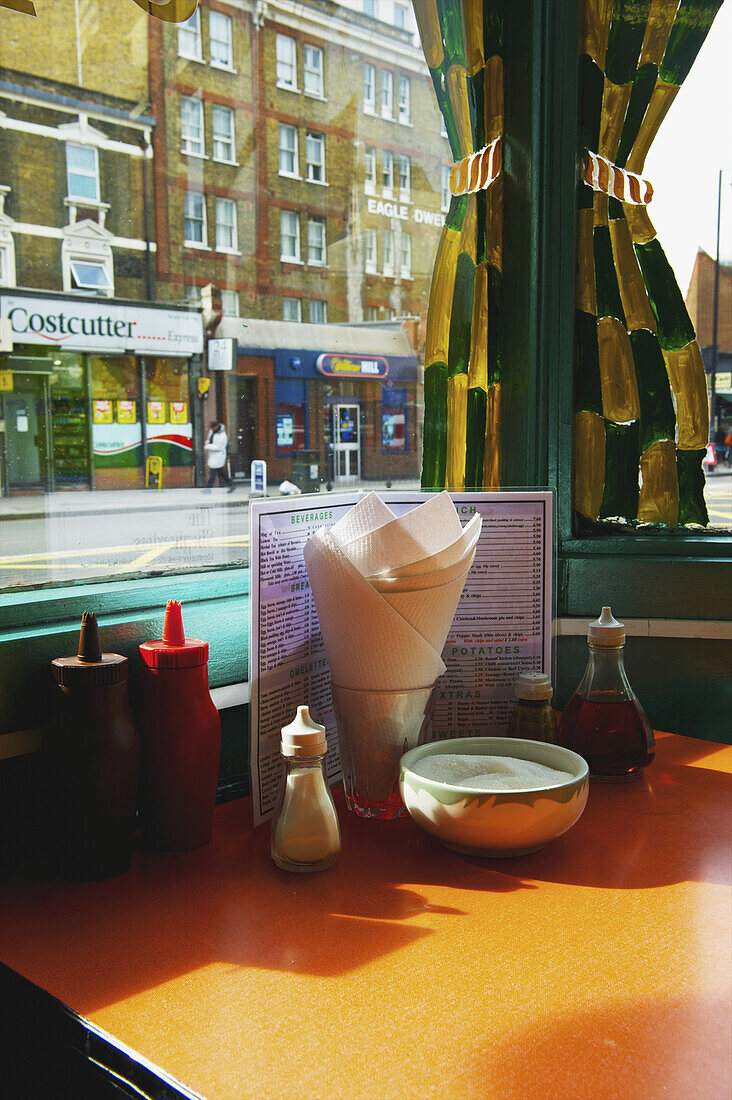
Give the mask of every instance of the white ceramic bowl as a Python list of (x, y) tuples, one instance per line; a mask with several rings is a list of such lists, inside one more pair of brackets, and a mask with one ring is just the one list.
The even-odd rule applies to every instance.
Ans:
[[(569, 749), (541, 742), (514, 738), (479, 737), (444, 740), (419, 746), (405, 753), (400, 762), (400, 793), (407, 810), (417, 824), (440, 839), (447, 846), (462, 853), (487, 857), (507, 857), (524, 855), (537, 850), (566, 831), (578, 820), (587, 802), (589, 779), (587, 762)], [(501, 756), (531, 761), (570, 773), (571, 778), (560, 786), (498, 791), (467, 789), (458, 784), (443, 782), (417, 774), (412, 768), (417, 761), (436, 754), (459, 754)]]

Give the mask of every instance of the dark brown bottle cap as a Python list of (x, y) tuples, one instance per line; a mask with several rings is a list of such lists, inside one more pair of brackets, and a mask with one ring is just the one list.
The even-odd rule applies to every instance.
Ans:
[(84, 612), (82, 616), (77, 656), (73, 657), (57, 658), (51, 662), (54, 676), (60, 686), (92, 686), (116, 684), (127, 680), (128, 672), (128, 658), (114, 653), (102, 653), (96, 616), (93, 612)]

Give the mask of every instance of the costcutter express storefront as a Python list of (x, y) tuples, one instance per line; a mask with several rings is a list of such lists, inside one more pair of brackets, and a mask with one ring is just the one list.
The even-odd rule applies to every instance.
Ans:
[(196, 379), (200, 371), (203, 336), (200, 313), (184, 309), (80, 296), (58, 296), (21, 291), (0, 295), (3, 338), (0, 366), (0, 466), (3, 495), (70, 489), (117, 489), (142, 487), (147, 457), (158, 456), (163, 460), (163, 482), (167, 488), (194, 484), (194, 445), (200, 433), (201, 414), (196, 403)]
[(297, 470), (318, 468), (317, 480), (344, 486), (362, 481), (419, 477), (421, 447), (419, 438), (421, 395), (418, 360), (409, 338), (399, 323), (382, 327), (363, 325), (321, 325), (224, 318), (215, 335), (236, 341), (235, 365), (232, 371), (218, 374), (218, 406), (227, 429), (232, 475), (248, 478), (252, 459), (267, 460), (269, 481), (288, 479), (298, 482)]

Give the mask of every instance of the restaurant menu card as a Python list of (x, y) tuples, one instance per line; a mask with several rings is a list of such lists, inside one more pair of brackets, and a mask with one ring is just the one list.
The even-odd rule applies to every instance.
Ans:
[[(438, 679), (430, 706), (431, 729), (427, 739), (504, 734), (514, 702), (513, 685), (518, 673), (534, 671), (551, 675), (552, 591), (552, 495), (551, 491), (450, 493), (463, 526), (479, 511), (483, 530), (442, 655), (447, 671)], [(298, 705), (307, 704), (313, 717), (326, 727), (328, 746), (326, 767), (329, 783), (340, 778), (340, 762), (328, 663), (303, 557), (303, 546), (318, 528), (335, 524), (364, 494), (355, 492), (251, 500), (250, 762), (255, 826), (268, 818), (274, 808), (281, 773), (280, 730), (294, 718)], [(430, 494), (392, 490), (377, 493), (397, 517), (425, 501)]]

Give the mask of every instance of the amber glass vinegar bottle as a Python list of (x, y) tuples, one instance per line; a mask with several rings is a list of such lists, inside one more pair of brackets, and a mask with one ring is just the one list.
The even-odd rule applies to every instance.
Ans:
[(601, 617), (589, 625), (588, 638), (589, 654), (584, 676), (564, 711), (559, 725), (558, 743), (577, 752), (588, 762), (591, 776), (604, 781), (619, 782), (637, 778), (654, 757), (655, 747), (653, 731), (626, 675), (623, 657), (625, 638), (624, 625), (613, 618), (610, 607), (603, 607)]

